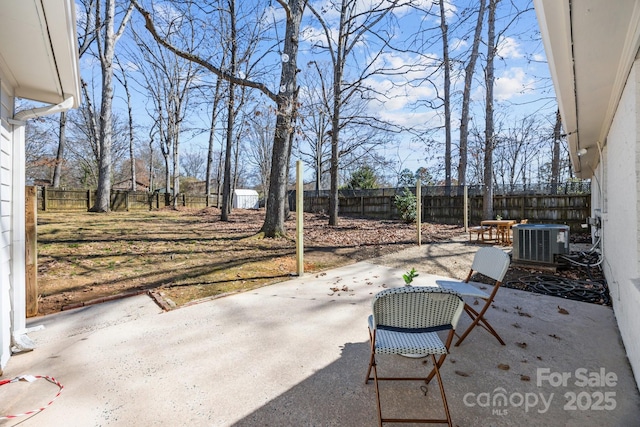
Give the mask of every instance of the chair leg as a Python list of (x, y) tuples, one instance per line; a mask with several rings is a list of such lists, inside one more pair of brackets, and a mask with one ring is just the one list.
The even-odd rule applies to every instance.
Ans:
[(370, 350), (371, 352), (369, 364), (366, 377), (365, 380), (365, 384), (368, 384), (368, 382), (371, 377), (371, 371), (373, 366), (374, 368), (375, 364), (375, 337), (372, 333), (370, 329), (369, 331), (371, 348)]
[[(438, 369), (442, 366), (447, 355), (444, 354), (439, 357), (437, 361), (437, 366), (435, 362), (434, 367), (429, 374), (425, 380), (425, 383), (428, 385), (436, 373), (436, 365)], [(451, 330), (448, 335), (445, 345), (446, 348), (449, 349), (455, 334), (455, 330)], [(431, 355), (433, 356), (435, 361), (435, 356)]]
[(376, 396), (377, 407), (378, 423), (378, 427), (382, 427), (382, 415), (380, 397), (379, 385), (378, 381), (377, 368), (375, 362), (375, 356), (373, 353), (372, 356), (374, 359), (373, 365), (372, 365), (374, 377), (374, 381)]
[(439, 366), (434, 355), (431, 355), (434, 366), (435, 374), (436, 374), (442, 399), (444, 408), (445, 408), (446, 420), (449, 427), (452, 427), (452, 422), (450, 413), (443, 384), (439, 369)]
[(505, 345), (504, 341), (483, 316), (491, 304), (488, 300), (480, 313), (476, 312), (472, 307), (465, 303), (465, 310), (469, 315), (472, 320), (471, 324), (459, 338), (455, 345), (455, 346), (459, 346), (473, 329), (477, 325), (482, 322), (481, 326), (485, 327), (500, 343), (501, 345)]

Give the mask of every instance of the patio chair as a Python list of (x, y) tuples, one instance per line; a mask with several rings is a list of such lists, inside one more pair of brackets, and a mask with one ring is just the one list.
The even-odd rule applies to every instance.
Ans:
[[(440, 373), (440, 369), (448, 353), (454, 334), (455, 327), (464, 307), (464, 302), (456, 292), (435, 287), (402, 287), (385, 290), (376, 294), (372, 303), (373, 313), (368, 319), (371, 350), (370, 358), (365, 385), (373, 379), (375, 386), (379, 427), (383, 422), (402, 423), (446, 423), (452, 427), (452, 422)], [(379, 381), (387, 380), (396, 381), (421, 381), (427, 383), (436, 375), (447, 419), (409, 419), (383, 418), (380, 399)], [(376, 354), (395, 355), (401, 354), (409, 356), (414, 355), (431, 356), (433, 367), (428, 375), (423, 377), (378, 377)], [(446, 342), (443, 343), (437, 332), (449, 330)], [(439, 355), (438, 361), (435, 355)]]
[[(483, 247), (478, 250), (475, 255), (470, 272), (464, 282), (443, 280), (437, 280), (436, 282), (439, 287), (456, 291), (462, 295), (474, 297), (484, 300), (484, 306), (478, 311), (465, 303), (464, 309), (473, 321), (456, 342), (454, 346), (459, 346), (474, 328), (478, 325), (482, 326), (498, 340), (500, 344), (505, 345), (504, 341), (486, 319), (484, 316), (486, 312), (491, 305), (501, 285), (510, 264), (510, 256), (500, 249), (495, 247)], [(491, 294), (486, 293), (475, 286), (484, 284), (470, 281), (474, 271), (495, 280)]]
[(483, 244), (485, 241), (485, 233), (489, 233), (489, 240), (493, 239), (492, 238), (492, 226), (484, 226), (480, 225), (480, 226), (471, 227), (468, 229), (469, 233), (469, 240), (471, 243), (473, 234), (477, 235), (476, 236), (476, 242), (481, 241)]

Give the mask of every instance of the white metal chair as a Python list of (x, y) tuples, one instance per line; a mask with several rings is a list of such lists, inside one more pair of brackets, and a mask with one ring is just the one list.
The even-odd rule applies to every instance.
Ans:
[[(509, 255), (499, 248), (491, 247), (483, 247), (478, 250), (475, 255), (470, 272), (464, 282), (457, 281), (437, 280), (438, 287), (455, 291), (462, 295), (474, 297), (484, 300), (484, 307), (478, 312), (468, 304), (463, 307), (472, 320), (472, 323), (459, 338), (454, 346), (459, 346), (473, 329), (477, 324), (483, 327), (490, 333), (503, 345), (506, 345), (500, 336), (484, 317), (486, 312), (491, 305), (501, 285), (510, 264), (510, 259)], [(476, 286), (485, 284), (470, 281), (474, 271), (495, 280), (492, 292), (488, 294), (477, 288)]]
[(469, 241), (472, 242), (472, 235), (476, 233), (476, 242), (480, 242), (485, 243), (485, 233), (489, 234), (488, 240), (492, 240), (492, 226), (485, 226), (481, 225), (479, 226), (471, 227), (468, 229), (469, 235)]
[[(402, 423), (446, 423), (452, 427), (451, 418), (440, 374), (440, 369), (448, 353), (454, 334), (455, 327), (461, 315), (464, 305), (463, 300), (456, 292), (435, 287), (408, 287), (387, 289), (375, 295), (372, 305), (373, 313), (369, 318), (369, 330), (371, 349), (370, 360), (365, 385), (372, 379), (375, 385), (379, 427), (383, 422)], [(421, 381), (428, 383), (436, 375), (447, 419), (409, 419), (383, 418), (381, 408), (379, 382), (383, 380), (408, 381)], [(428, 375), (423, 377), (378, 377), (376, 354), (430, 355), (434, 366)], [(446, 342), (442, 341), (437, 332), (449, 330)], [(438, 361), (435, 355), (439, 355)]]

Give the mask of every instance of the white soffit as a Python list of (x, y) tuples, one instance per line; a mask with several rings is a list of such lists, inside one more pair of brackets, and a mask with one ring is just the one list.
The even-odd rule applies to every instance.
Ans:
[(80, 92), (78, 51), (75, 20), (75, 5), (73, 0), (3, 0), (0, 4), (0, 67), (9, 84), (15, 88), (15, 95), (21, 97), (48, 103), (56, 104), (71, 96), (75, 99), (75, 106), (77, 106)]
[[(633, 0), (533, 0), (536, 10), (563, 121), (564, 130), (568, 135), (570, 151), (576, 172), (583, 178), (590, 178), (599, 161), (597, 142), (604, 144), (625, 83), (639, 47), (640, 33), (640, 2)], [(580, 148), (587, 148), (587, 154), (579, 158), (575, 154)]]

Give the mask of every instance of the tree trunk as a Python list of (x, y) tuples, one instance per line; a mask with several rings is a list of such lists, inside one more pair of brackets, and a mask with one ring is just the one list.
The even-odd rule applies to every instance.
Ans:
[[(230, 80), (229, 85), (229, 91), (227, 107), (227, 128), (225, 154), (225, 163), (221, 215), (221, 221), (228, 221), (231, 212), (232, 196), (231, 192), (232, 182), (231, 163), (233, 143), (233, 133), (235, 118), (235, 90), (236, 86), (234, 82)], [(237, 44), (235, 6), (235, 0), (228, 0), (229, 11), (230, 37), (231, 46), (230, 47), (230, 64), (229, 73), (235, 77), (237, 73)]]
[(59, 126), (59, 143), (56, 157), (56, 161), (54, 171), (52, 182), (52, 186), (59, 189), (61, 180), (62, 166), (64, 159), (64, 153), (66, 142), (66, 113), (62, 112), (60, 115)]
[(213, 172), (213, 161), (215, 137), (215, 123), (216, 125), (218, 111), (217, 110), (222, 79), (217, 78), (213, 100), (211, 120), (211, 126), (209, 135), (207, 161), (205, 191), (207, 199), (207, 203), (209, 203), (209, 199), (211, 192), (211, 180)]
[(123, 71), (123, 80), (126, 94), (127, 98), (128, 116), (129, 124), (129, 155), (130, 159), (131, 187), (131, 191), (136, 191), (137, 189), (136, 164), (135, 151), (134, 152), (135, 139), (134, 141), (133, 115), (131, 97), (129, 87), (126, 80), (125, 71)]
[(101, 57), (102, 83), (102, 92), (99, 125), (99, 157), (97, 194), (94, 206), (91, 211), (102, 212), (110, 212), (110, 207), (111, 175), (112, 157), (112, 128), (113, 124), (112, 113), (112, 102), (114, 94), (113, 83), (113, 61), (115, 50), (114, 21), (115, 13), (115, 0), (107, 0), (106, 5), (104, 47), (104, 51)]
[[(172, 192), (173, 200), (172, 204), (174, 208), (177, 208), (180, 191), (180, 178), (179, 145), (179, 124), (175, 123), (174, 126), (174, 130), (172, 133), (172, 163), (173, 187)], [(175, 114), (178, 115), (180, 111), (176, 111)]]
[(458, 168), (458, 185), (466, 185), (466, 174), (468, 159), (469, 108), (471, 97), (471, 89), (474, 72), (477, 60), (481, 36), (482, 26), (486, 5), (486, 0), (480, 0), (472, 50), (467, 66), (465, 68), (465, 80), (463, 92), (463, 99), (461, 112), (459, 146), (460, 156)]
[(483, 213), (485, 218), (493, 218), (493, 150), (495, 142), (493, 109), (494, 105), (493, 93), (494, 85), (494, 69), (495, 47), (495, 19), (497, 4), (499, 0), (489, 0), (488, 33), (487, 42), (486, 85), (486, 111), (485, 134), (484, 182), (483, 207)]
[(448, 196), (450, 193), (450, 188), (452, 184), (451, 170), (452, 156), (451, 115), (450, 86), (451, 82), (450, 73), (450, 64), (448, 40), (448, 27), (446, 22), (445, 5), (445, 0), (439, 0), (440, 14), (440, 25), (442, 37), (443, 49), (444, 84), (444, 104), (445, 126), (445, 191)]
[(90, 210), (96, 212), (110, 212), (111, 177), (113, 120), (112, 113), (112, 103), (114, 94), (113, 81), (114, 72), (113, 67), (116, 42), (123, 33), (133, 10), (133, 3), (130, 3), (116, 33), (115, 28), (115, 0), (105, 0), (105, 12), (104, 19), (101, 23), (101, 2), (97, 2), (96, 17), (99, 56), (101, 65), (102, 81), (99, 140), (98, 183), (95, 204)]
[(291, 144), (290, 131), (294, 119), (293, 112), (297, 84), (296, 80), (297, 68), (297, 59), (300, 25), (306, 4), (306, 0), (290, 0), (288, 4), (286, 32), (285, 33), (280, 84), (280, 90), (277, 96), (277, 115), (272, 156), (272, 163), (265, 221), (261, 230), (265, 237), (274, 237), (286, 235), (285, 223), (285, 205), (287, 192), (288, 164), (289, 145)]
[(329, 226), (338, 226), (339, 202), (339, 144), (340, 122), (340, 104), (342, 95), (341, 88), (345, 62), (345, 45), (347, 41), (348, 29), (344, 27), (347, 19), (347, 5), (348, 0), (342, 0), (340, 15), (340, 22), (338, 30), (338, 38), (335, 49), (333, 68), (333, 101), (331, 119), (332, 126), (331, 133), (330, 189), (329, 210)]

